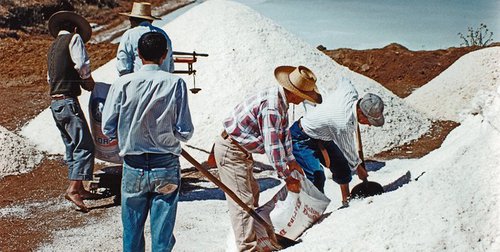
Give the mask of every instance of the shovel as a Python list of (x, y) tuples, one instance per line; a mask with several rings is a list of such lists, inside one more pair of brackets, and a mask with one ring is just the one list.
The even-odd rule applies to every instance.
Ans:
[[(351, 198), (362, 198), (377, 195), (382, 194), (384, 191), (383, 187), (378, 183), (364, 179), (361, 183), (353, 187), (351, 191)], [(357, 137), (359, 149), (358, 153), (359, 153), (360, 160), (361, 158), (363, 168), (365, 168), (365, 164), (362, 144), (359, 126), (359, 124), (358, 123), (357, 130)]]
[(267, 235), (268, 235), (273, 246), (278, 249), (282, 249), (300, 243), (295, 241), (274, 233), (274, 227), (265, 220), (253, 209), (249, 207), (230, 189), (221, 181), (213, 175), (208, 171), (187, 152), (183, 148), (181, 155), (189, 162), (199, 171), (211, 181), (215, 184), (233, 200), (265, 228)]

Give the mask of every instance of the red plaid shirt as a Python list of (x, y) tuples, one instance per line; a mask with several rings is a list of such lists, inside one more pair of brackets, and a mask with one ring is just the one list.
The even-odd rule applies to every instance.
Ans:
[(231, 115), (224, 120), (223, 124), (226, 131), (234, 141), (238, 142), (242, 147), (251, 153), (267, 154), (271, 163), (277, 171), (280, 177), (288, 176), (290, 172), (287, 168), (287, 163), (295, 159), (292, 153), (292, 143), (290, 134), (288, 128), (288, 104), (282, 87), (277, 86), (266, 90), (256, 95), (250, 97), (245, 101), (236, 106)]

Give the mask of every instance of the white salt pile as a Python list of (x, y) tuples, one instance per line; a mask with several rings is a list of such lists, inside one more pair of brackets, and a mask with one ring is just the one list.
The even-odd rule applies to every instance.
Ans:
[[(327, 212), (332, 212), (330, 216), (303, 234), (302, 242), (286, 251), (362, 251), (368, 248), (372, 251), (443, 251), (500, 251), (500, 165), (500, 85), (496, 93), (490, 91), (489, 98), (476, 115), (470, 115), (449, 136), (441, 147), (423, 158), (415, 160), (391, 160), (379, 171), (370, 173), (370, 179), (386, 185), (410, 170), (413, 176), (411, 182), (398, 190), (362, 200), (352, 200), (350, 208), (336, 211), (340, 201), (338, 185), (327, 179), (325, 193), (333, 201)], [(220, 122), (227, 110), (254, 89), (274, 84), (270, 63), (311, 65), (321, 79), (335, 80), (334, 71), (351, 78), (362, 92), (370, 88), (380, 92), (380, 88), (371, 81), (354, 74), (323, 58), (319, 52), (314, 52), (310, 46), (297, 41), (280, 28), (246, 8), (231, 2), (217, 0), (204, 2), (169, 25), (166, 29), (173, 35), (179, 50), (205, 52), (210, 53), (209, 59), (201, 59), (196, 64), (203, 90), (190, 100), (198, 130), (195, 136), (196, 145), (206, 148), (220, 129)], [(224, 251), (229, 225), (226, 203), (215, 196), (208, 190), (201, 190), (187, 194), (206, 193), (203, 200), (188, 200), (179, 202), (178, 217), (174, 233), (177, 239), (174, 251)], [(55, 232), (53, 244), (46, 244), (40, 251), (117, 251), (121, 249), (120, 208), (110, 208), (109, 213), (83, 227)], [(457, 71), (450, 78), (466, 78), (465, 73), (469, 67), (466, 63), (461, 71)], [(275, 187), (261, 193), (261, 203), (269, 200)], [(393, 135), (385, 133), (376, 138), (385, 141)], [(146, 231), (146, 245), (150, 246), (149, 231)], [(231, 46), (232, 51), (226, 52), (222, 46)], [(415, 123), (410, 115), (406, 123)], [(352, 184), (360, 182), (355, 175)], [(481, 82), (482, 78), (476, 77), (473, 81)], [(191, 29), (199, 34), (189, 35)], [(400, 102), (395, 98), (388, 104)], [(401, 110), (406, 111), (407, 107), (401, 104)], [(398, 115), (394, 115), (392, 120), (399, 120)], [(437, 100), (424, 100), (434, 104)], [(299, 51), (293, 52), (293, 45)], [(490, 72), (483, 78), (490, 78)], [(223, 44), (220, 48), (215, 43)], [(255, 45), (254, 38), (260, 46)]]
[(4, 128), (5, 127), (0, 126), (0, 178), (1, 178), (7, 175), (14, 175), (31, 171), (42, 159), (43, 157), (42, 153), (35, 149), (36, 148), (26, 140)]
[[(441, 251), (445, 250), (456, 251), (500, 251), (500, 165), (500, 85), (497, 93), (493, 92), (494, 99), (486, 103), (483, 112), (474, 116), (470, 115), (454, 130), (450, 133), (441, 147), (419, 160), (393, 160), (386, 163), (386, 167), (375, 173), (370, 173), (370, 178), (383, 184), (390, 181), (396, 173), (402, 174), (409, 169), (413, 176), (413, 181), (398, 190), (368, 199), (352, 201), (351, 205), (347, 211), (336, 211), (334, 206), (330, 206), (333, 214), (320, 224), (313, 227), (303, 238), (303, 242), (286, 251), (362, 251), (369, 247), (371, 251)], [(330, 183), (331, 188), (325, 188), (326, 192), (338, 190), (336, 185)], [(422, 175), (418, 180), (414, 180), (418, 175)]]
[(414, 92), (404, 100), (421, 112), (427, 113), (430, 118), (440, 120), (452, 120), (460, 123), (463, 114), (469, 114), (478, 113), (478, 109), (483, 106), (484, 102), (492, 97), (487, 94), (500, 84), (500, 47), (492, 47), (469, 53), (460, 58), (445, 71), (425, 85)]
[[(387, 105), (385, 113), (387, 121), (383, 128), (362, 129), (365, 133), (363, 137), (366, 154), (370, 155), (389, 148), (397, 146), (417, 138), (429, 129), (430, 122), (378, 83), (341, 66), (315, 48), (276, 24), (271, 20), (262, 16), (246, 6), (229, 1), (216, 0), (206, 2), (169, 23), (165, 29), (175, 43), (175, 50), (209, 53), (209, 58), (200, 58), (195, 65), (197, 86), (203, 89), (199, 93), (190, 97), (190, 104), (196, 132), (189, 144), (209, 151), (214, 138), (222, 129), (222, 121), (229, 113), (232, 108), (246, 97), (264, 88), (278, 85), (273, 75), (275, 67), (279, 65), (305, 65), (312, 69), (318, 77), (318, 86), (326, 93), (333, 90), (337, 81), (343, 77), (351, 80), (358, 90), (361, 96), (366, 92), (378, 93)], [(296, 106), (295, 121), (301, 116), (303, 111), (302, 106)], [(192, 82), (192, 77), (185, 77), (186, 81)]]
[[(304, 65), (310, 67), (317, 75), (321, 89), (326, 93), (334, 89), (337, 81), (342, 77), (351, 80), (358, 90), (361, 96), (366, 92), (378, 93), (386, 103), (386, 125), (381, 128), (372, 127), (368, 129), (362, 128), (365, 133), (363, 137), (366, 156), (403, 144), (420, 136), (429, 130), (430, 122), (425, 118), (375, 81), (353, 72), (335, 62), (312, 46), (308, 44), (248, 7), (234, 2), (214, 0), (196, 7), (168, 24), (165, 29), (174, 43), (174, 51), (196, 51), (210, 54), (208, 58), (201, 58), (195, 64), (197, 85), (202, 88), (201, 93), (189, 96), (191, 111), (195, 128), (195, 134), (188, 144), (209, 151), (214, 138), (222, 129), (222, 121), (234, 106), (248, 96), (264, 88), (277, 85), (273, 72), (277, 65)], [(48, 111), (45, 111), (22, 130), (22, 134), (38, 145), (41, 149), (52, 152), (64, 153), (64, 146), (46, 145), (59, 140), (59, 136)], [(116, 71), (112, 61), (92, 74), (95, 80), (110, 83), (116, 78)], [(79, 98), (84, 108), (88, 99), (88, 93)], [(294, 118), (298, 119), (304, 110), (299, 105)], [(194, 151), (193, 156), (206, 158), (206, 154)], [(192, 81), (191, 76), (183, 76), (190, 85)], [(46, 133), (42, 137), (38, 133), (42, 127)], [(185, 66), (178, 65), (177, 70)]]

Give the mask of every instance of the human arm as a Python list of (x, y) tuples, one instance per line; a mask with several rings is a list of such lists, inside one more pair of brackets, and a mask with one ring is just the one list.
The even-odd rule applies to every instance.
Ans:
[(120, 77), (121, 76), (133, 72), (134, 68), (135, 54), (134, 49), (130, 40), (129, 34), (127, 31), (126, 34), (125, 32), (120, 40), (119, 47), (118, 47), (116, 59), (117, 59), (116, 63), (116, 67)]
[(83, 81), (81, 85), (83, 89), (88, 91), (92, 91), (95, 85), (95, 83), (91, 75), (90, 60), (85, 47), (84, 43), (79, 34), (74, 34), (69, 44), (70, 57), (75, 65), (73, 66), (78, 73), (80, 77)]
[(118, 84), (114, 83), (110, 88), (103, 108), (102, 114), (102, 118), (101, 129), (104, 135), (105, 135), (111, 139), (117, 139), (117, 131), (121, 101), (121, 90), (117, 89)]
[(295, 159), (292, 153), (292, 143), (288, 128), (287, 130), (288, 125), (287, 118), (281, 115), (286, 115), (284, 111), (280, 112), (278, 108), (265, 107), (261, 111), (260, 115), (262, 124), (261, 126), (261, 130), (265, 152), (268, 157), (270, 162), (277, 171), (279, 177), (288, 177), (291, 173), (290, 169), (287, 169), (288, 164), (292, 164), (292, 167), (294, 167), (293, 163)]
[(176, 104), (177, 114), (175, 123), (174, 134), (176, 138), (182, 141), (188, 141), (192, 137), (194, 130), (193, 124), (192, 123), (190, 111), (188, 103), (188, 96), (186, 83), (179, 77), (176, 88)]

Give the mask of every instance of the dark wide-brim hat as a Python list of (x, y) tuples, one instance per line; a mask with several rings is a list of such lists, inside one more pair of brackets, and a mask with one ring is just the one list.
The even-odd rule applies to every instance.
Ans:
[(80, 36), (85, 43), (90, 40), (92, 34), (92, 30), (90, 25), (88, 21), (83, 17), (79, 15), (72, 11), (60, 11), (53, 14), (49, 19), (48, 25), (50, 34), (55, 38), (58, 34), (61, 29), (61, 24), (65, 22), (69, 22), (73, 23), (77, 27), (77, 31)]
[(302, 66), (295, 67), (291, 66), (279, 66), (274, 70), (275, 77), (279, 84), (289, 91), (300, 97), (313, 103), (318, 104), (322, 103), (322, 98), (317, 88), (316, 83), (317, 78), (311, 70), (306, 67)]

